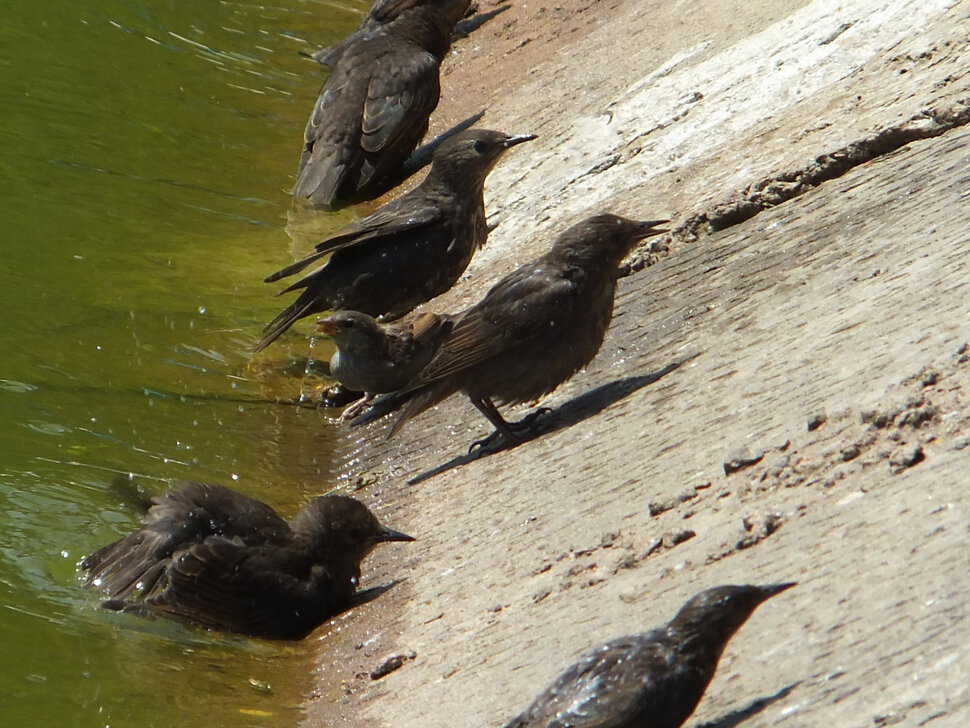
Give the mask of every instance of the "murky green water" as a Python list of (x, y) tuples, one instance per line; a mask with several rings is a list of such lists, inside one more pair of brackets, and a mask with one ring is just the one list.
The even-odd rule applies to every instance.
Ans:
[(272, 4), (207, 0), (93, 0), (65, 3), (7, 0), (0, 29), (0, 208), (3, 260), (0, 270), (0, 639), (0, 724), (7, 726), (283, 726), (297, 723), (300, 697), (310, 684), (308, 644), (291, 645), (226, 636), (102, 611), (96, 594), (79, 584), (74, 566), (83, 555), (133, 528), (139, 512), (111, 483), (116, 474), (135, 473), (135, 483), (152, 495), (172, 480), (204, 479), (237, 487), (291, 513), (309, 496), (332, 488), (327, 427), (317, 412), (266, 402), (274, 396), (250, 362), (249, 349), (261, 327), (282, 305), (260, 278), (292, 258), (285, 224), (303, 125), (319, 85), (320, 73), (296, 53), (335, 41), (358, 25), (367, 0), (280, 0)]

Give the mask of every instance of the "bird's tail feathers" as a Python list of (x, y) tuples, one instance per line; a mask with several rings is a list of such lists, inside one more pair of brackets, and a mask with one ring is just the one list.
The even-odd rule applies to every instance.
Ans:
[(254, 352), (262, 351), (272, 343), (298, 320), (312, 312), (315, 297), (307, 296), (305, 301), (303, 295), (272, 320), (264, 329), (262, 336), (254, 347)]
[[(306, 257), (289, 265), (270, 275), (265, 278), (263, 282), (271, 283), (294, 274), (304, 269), (314, 262), (327, 255), (330, 251), (325, 253), (317, 252), (313, 253)], [(295, 287), (304, 287), (300, 285), (301, 281), (280, 293), (284, 293), (291, 290)]]

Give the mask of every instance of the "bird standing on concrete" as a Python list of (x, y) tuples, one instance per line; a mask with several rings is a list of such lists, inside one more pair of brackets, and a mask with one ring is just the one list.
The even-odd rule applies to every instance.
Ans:
[(396, 173), (425, 135), (431, 114), (440, 98), (439, 67), (449, 48), (454, 27), (467, 11), (471, 0), (421, 0), (409, 2), (382, 2), (373, 11), (350, 43), (343, 44), (321, 58), (334, 66), (319, 96), (308, 123), (293, 195), (325, 208), (370, 198), (382, 194), (381, 180)]
[(404, 324), (381, 324), (372, 317), (356, 311), (338, 311), (317, 323), (319, 330), (333, 340), (336, 350), (329, 362), (331, 376), (345, 388), (352, 391), (366, 393), (365, 398), (347, 408), (342, 415), (342, 419), (350, 419), (360, 412), (373, 396), (402, 388), (428, 364), (451, 329), (452, 323), (449, 317), (427, 312), (419, 314)]
[(635, 221), (607, 213), (584, 219), (559, 236), (545, 255), (518, 268), (490, 289), (479, 303), (455, 317), (453, 328), (428, 366), (404, 389), (377, 399), (370, 411), (354, 422), (360, 425), (401, 407), (401, 414), (390, 432), (392, 437), (406, 421), (457, 392), (462, 390), (509, 444), (522, 441), (519, 433), (528, 427), (532, 418), (510, 425), (495, 406), (532, 401), (554, 390), (593, 359), (603, 342), (612, 314), (619, 264), (639, 240), (665, 232), (655, 228), (667, 220)]
[(387, 320), (398, 319), (420, 304), (450, 289), (465, 270), (475, 251), (486, 243), (487, 236), (483, 192), (485, 178), (503, 154), (514, 145), (536, 138), (532, 134), (514, 135), (475, 128), (453, 136), (435, 150), (431, 170), (419, 186), (318, 244), (314, 253), (266, 278), (267, 283), (295, 274), (312, 263), (332, 253), (327, 263), (315, 269), (282, 292), (304, 289), (298, 299), (268, 324), (255, 350), (264, 349), (296, 321), (308, 315), (333, 310), (354, 310)]
[(794, 582), (764, 586), (722, 586), (704, 591), (690, 599), (666, 626), (648, 632), (617, 639), (587, 652), (548, 687), (525, 712), (507, 724), (504, 728), (679, 728), (694, 711), (711, 680), (726, 644), (762, 602), (792, 587)]
[(365, 506), (351, 497), (333, 495), (314, 498), (288, 523), (264, 503), (227, 488), (214, 484), (189, 483), (153, 499), (142, 529), (104, 547), (82, 560), (81, 567), (89, 572), (89, 581), (111, 598), (104, 606), (111, 609), (169, 616), (209, 628), (271, 638), (295, 639), (302, 637), (326, 619), (349, 607), (360, 577), (360, 562), (379, 542), (410, 541), (414, 538), (381, 525)]

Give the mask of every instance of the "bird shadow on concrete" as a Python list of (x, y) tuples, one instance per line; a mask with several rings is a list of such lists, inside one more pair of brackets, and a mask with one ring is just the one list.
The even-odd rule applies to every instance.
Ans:
[(511, 8), (511, 4), (506, 4), (484, 13), (476, 13), (470, 17), (462, 20), (457, 23), (454, 30), (454, 37), (463, 39), (495, 17)]
[(386, 584), (372, 587), (358, 591), (353, 595), (348, 603), (347, 610), (351, 609), (362, 605), (374, 600), (404, 581), (404, 579), (396, 579)]
[(681, 360), (672, 363), (653, 373), (623, 378), (599, 386), (564, 403), (554, 410), (542, 414), (536, 418), (534, 427), (521, 435), (521, 442), (508, 444), (493, 448), (487, 447), (475, 448), (464, 454), (410, 478), (407, 482), (413, 485), (467, 463), (521, 446), (539, 437), (571, 427), (597, 414), (636, 391), (657, 381), (700, 354), (693, 354)]
[(712, 722), (701, 724), (696, 728), (734, 728), (752, 716), (760, 712), (773, 703), (784, 698), (796, 688), (802, 681), (798, 681), (783, 688), (773, 695), (756, 699), (744, 708), (733, 711)]

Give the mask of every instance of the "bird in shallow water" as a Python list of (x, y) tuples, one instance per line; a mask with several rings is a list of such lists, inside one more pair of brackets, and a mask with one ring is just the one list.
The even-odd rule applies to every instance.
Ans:
[(386, 204), (368, 216), (355, 221), (317, 245), (314, 253), (266, 278), (269, 283), (294, 274), (331, 253), (330, 259), (285, 289), (282, 293), (303, 289), (295, 301), (268, 324), (254, 350), (264, 349), (300, 318), (325, 311), (352, 310), (388, 320), (398, 319), (420, 304), (450, 289), (463, 273), (476, 250), (485, 244), (488, 233), (485, 216), (483, 193), (485, 177), (509, 148), (536, 137), (530, 134), (514, 135), (474, 128), (451, 137), (435, 150), (430, 171), (418, 187)]
[(332, 69), (312, 112), (305, 131), (305, 141), (293, 194), (326, 208), (372, 198), (386, 191), (383, 180), (394, 175), (421, 141), (427, 131), (431, 112), (436, 108), (440, 95), (439, 67), (450, 46), (454, 26), (467, 12), (471, 0), (423, 0), (419, 1), (378, 3), (352, 38), (320, 57)]
[(153, 499), (143, 528), (96, 551), (81, 562), (81, 567), (89, 572), (87, 580), (111, 598), (102, 605), (111, 609), (172, 617), (208, 628), (270, 638), (300, 639), (325, 620), (349, 607), (360, 578), (360, 563), (378, 543), (415, 539), (382, 525), (361, 502), (346, 496), (333, 495), (314, 498), (290, 521), (283, 520), (269, 505), (219, 485), (191, 482)]
[(726, 644), (762, 602), (792, 587), (794, 582), (762, 586), (721, 586), (704, 591), (690, 599), (667, 625), (651, 631), (617, 639), (589, 651), (563, 673), (520, 715), (507, 724), (504, 728), (679, 728), (694, 711), (711, 680)]
[(599, 350), (611, 319), (619, 264), (640, 240), (665, 232), (655, 227), (667, 220), (635, 221), (611, 214), (600, 214), (581, 221), (560, 235), (546, 254), (518, 268), (492, 287), (478, 304), (455, 316), (453, 327), (430, 363), (403, 389), (377, 399), (370, 410), (353, 422), (362, 425), (398, 408), (402, 412), (389, 433), (392, 437), (409, 419), (462, 390), (507, 443), (518, 443), (531, 424), (531, 417), (520, 423), (507, 423), (495, 405), (526, 403), (549, 393), (589, 363)]
[(329, 362), (331, 376), (348, 390), (366, 393), (365, 397), (346, 409), (341, 419), (350, 419), (361, 411), (373, 396), (402, 388), (427, 365), (451, 329), (452, 323), (449, 317), (427, 312), (416, 315), (409, 321), (399, 324), (381, 324), (372, 317), (356, 311), (338, 311), (318, 322), (318, 329), (333, 340), (336, 350)]

